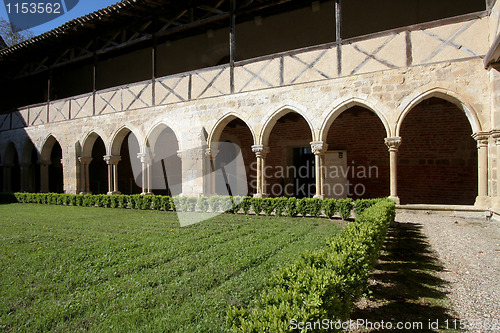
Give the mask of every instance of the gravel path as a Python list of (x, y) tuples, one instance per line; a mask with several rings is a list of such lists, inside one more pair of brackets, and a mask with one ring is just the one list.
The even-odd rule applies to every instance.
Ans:
[(486, 220), (473, 215), (457, 217), (442, 214), (425, 212), (399, 211), (395, 220), (402, 222), (408, 222), (422, 225), (424, 233), (428, 239), (433, 250), (437, 252), (439, 259), (445, 267), (444, 271), (440, 273), (440, 278), (450, 283), (448, 293), (459, 318), (467, 322), (467, 332), (500, 332), (500, 222)]

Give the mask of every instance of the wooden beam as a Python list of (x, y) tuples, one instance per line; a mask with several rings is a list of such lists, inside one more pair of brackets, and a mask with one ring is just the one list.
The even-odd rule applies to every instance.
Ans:
[(229, 45), (230, 47), (230, 89), (231, 93), (234, 93), (235, 87), (234, 69), (235, 65), (235, 36), (236, 32), (235, 30), (236, 22), (235, 17), (236, 17), (235, 13), (236, 3), (235, 5), (235, 0), (230, 0), (230, 35), (229, 37), (230, 41)]
[(336, 33), (337, 55), (337, 74), (339, 78), (342, 74), (342, 33), (341, 35), (342, 27), (342, 23), (341, 4), (341, 0), (335, 0), (335, 13), (336, 29)]

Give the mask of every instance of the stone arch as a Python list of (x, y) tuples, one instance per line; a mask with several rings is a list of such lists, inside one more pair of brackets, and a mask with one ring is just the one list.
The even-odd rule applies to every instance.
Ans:
[(179, 146), (179, 150), (181, 150), (182, 149), (181, 144), (182, 142), (180, 134), (178, 130), (177, 130), (172, 126), (163, 121), (161, 121), (152, 126), (150, 131), (147, 134), (145, 139), (144, 152), (146, 152), (150, 150), (152, 146), (158, 138), (158, 137), (164, 129), (168, 128), (172, 131)]
[[(96, 131), (92, 129), (85, 137), (82, 142), (83, 142), (82, 147), (82, 156), (85, 157), (90, 157), (92, 153), (92, 149), (97, 139), (100, 138), (105, 142), (104, 137)], [(108, 151), (106, 151), (107, 155)]]
[(212, 142), (218, 142), (223, 131), (228, 124), (232, 121), (236, 119), (242, 120), (251, 132), (254, 144), (256, 144), (256, 138), (254, 129), (244, 120), (239, 116), (234, 113), (229, 113), (220, 118), (214, 126), (207, 139), (207, 144), (209, 148), (214, 148), (211, 146)]
[(286, 105), (273, 112), (268, 116), (267, 116), (258, 139), (258, 143), (259, 142), (266, 147), (269, 143), (269, 137), (273, 128), (278, 120), (289, 113), (296, 113), (300, 115), (307, 123), (309, 127), (311, 134), (312, 141), (315, 141), (314, 128), (311, 121), (307, 115), (307, 111), (300, 109), (302, 108)]
[(28, 192), (35, 193), (40, 191), (40, 158), (38, 150), (28, 136), (25, 141), (25, 142), (20, 160), (21, 170), (21, 190)]
[(402, 204), (436, 204), (473, 205), (478, 193), (478, 154), (477, 143), (472, 137), (473, 132), (481, 129), (480, 124), (469, 107), (465, 112), (463, 105), (456, 98), (439, 90), (434, 90), (420, 96), (401, 115), (397, 133), (401, 138), (401, 144), (397, 153), (398, 177), (398, 195)]
[(401, 112), (399, 115), (396, 125), (395, 137), (401, 136), (400, 135), (401, 128), (405, 118), (412, 109), (424, 100), (434, 97), (445, 100), (454, 104), (464, 112), (471, 126), (473, 133), (477, 133), (482, 131), (482, 127), (476, 112), (470, 105), (469, 103), (465, 102), (463, 98), (453, 91), (444, 88), (436, 87), (418, 91), (406, 98), (401, 105)]
[(52, 134), (49, 134), (45, 139), (42, 145), (41, 151), (40, 154), (40, 160), (43, 161), (49, 161), (51, 157), (51, 153), (54, 146), (58, 141)]
[(214, 127), (208, 141), (208, 145), (211, 149), (212, 155), (209, 156), (204, 168), (211, 171), (206, 173), (205, 183), (207, 187), (205, 191), (209, 194), (234, 195), (248, 195), (256, 192), (255, 186), (252, 186), (252, 179), (256, 179), (255, 168), (250, 167), (255, 160), (255, 155), (252, 151), (252, 146), (255, 145), (255, 134), (252, 128), (242, 119), (234, 113), (230, 113), (221, 118)]
[(321, 141), (325, 142), (330, 128), (333, 123), (337, 117), (341, 115), (345, 111), (353, 107), (358, 106), (366, 109), (371, 111), (378, 116), (384, 127), (386, 132), (387, 137), (391, 137), (391, 129), (388, 121), (384, 114), (381, 112), (368, 101), (357, 98), (351, 98), (347, 100), (342, 102), (333, 108), (326, 116), (321, 126), (319, 137)]
[(21, 175), (19, 163), (19, 158), (18, 149), (12, 141), (7, 144), (5, 150), (3, 163), (4, 183), (4, 192), (16, 192), (21, 190)]
[(150, 189), (156, 194), (169, 195), (178, 195), (182, 193), (182, 184), (183, 180), (181, 142), (177, 133), (172, 127), (163, 122), (155, 125), (146, 137), (145, 151), (146, 159), (144, 163), (146, 175), (142, 177), (144, 182), (148, 177), (151, 187)]
[(123, 126), (114, 132), (112, 136), (111, 135), (110, 147), (106, 150), (109, 151), (111, 155), (120, 155), (121, 146), (125, 138), (128, 134), (132, 132), (138, 140), (142, 152), (144, 150), (142, 146), (145, 142), (145, 140), (142, 136), (140, 131), (136, 128), (128, 124)]

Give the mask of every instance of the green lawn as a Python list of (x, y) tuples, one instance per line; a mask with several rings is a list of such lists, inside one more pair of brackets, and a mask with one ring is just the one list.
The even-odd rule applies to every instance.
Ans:
[(109, 331), (139, 331), (224, 332), (225, 315), (228, 305), (248, 304), (265, 285), (266, 277), (277, 268), (298, 258), (299, 252), (323, 247), (325, 239), (339, 232), (338, 224), (326, 219), (261, 217), (225, 214), (192, 226), (181, 228), (174, 213), (167, 212), (22, 204), (0, 205), (0, 331), (65, 331), (88, 330), (96, 332)]

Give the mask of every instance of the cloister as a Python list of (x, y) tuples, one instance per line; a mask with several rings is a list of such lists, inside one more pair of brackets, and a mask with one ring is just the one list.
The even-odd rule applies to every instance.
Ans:
[[(485, 10), (349, 38), (278, 52), (238, 61), (231, 52), (229, 60), (211, 66), (165, 75), (155, 74), (159, 44), (150, 47), (153, 67), (152, 78), (97, 89), (95, 52), (92, 91), (20, 106), (0, 115), (0, 138), (1, 188), (5, 191), (123, 194), (210, 195), (227, 192), (213, 181), (213, 173), (230, 163), (240, 151), (243, 163), (228, 171), (227, 177), (247, 179), (243, 193), (254, 196), (341, 197), (366, 198), (387, 196), (401, 204), (475, 205), (480, 208), (500, 209), (500, 182), (496, 179), (500, 148), (498, 116), (499, 74), (495, 66), (498, 44), (499, 4), (487, 2)], [(312, 13), (322, 6), (336, 6), (340, 1), (313, 1)], [(22, 51), (0, 50), (4, 60)], [(206, 39), (217, 38), (218, 30), (208, 29)], [(263, 24), (255, 11), (252, 24)], [(235, 144), (235, 149), (223, 143)]]

